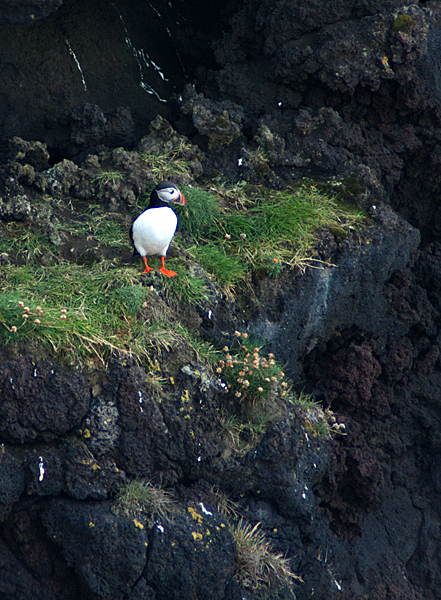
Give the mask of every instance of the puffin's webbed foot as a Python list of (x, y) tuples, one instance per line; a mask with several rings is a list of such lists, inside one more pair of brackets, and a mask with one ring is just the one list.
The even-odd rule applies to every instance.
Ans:
[(177, 275), (177, 273), (168, 269), (164, 268), (166, 267), (161, 267), (159, 270), (161, 273), (168, 277), (173, 277)]
[(177, 275), (177, 273), (166, 268), (165, 265), (165, 258), (161, 256), (161, 267), (159, 270), (161, 273), (168, 277), (173, 277)]
[(147, 262), (147, 258), (145, 255), (143, 258), (145, 266), (145, 270), (141, 273), (143, 274), (148, 273), (154, 270), (154, 269), (149, 266)]

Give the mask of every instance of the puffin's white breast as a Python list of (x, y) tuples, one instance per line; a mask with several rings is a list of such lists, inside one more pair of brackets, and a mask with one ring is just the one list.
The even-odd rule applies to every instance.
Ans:
[(134, 246), (141, 256), (158, 254), (162, 256), (165, 256), (169, 246), (177, 227), (177, 219), (176, 215), (170, 207), (157, 207), (157, 208), (146, 209), (133, 223), (132, 233)]

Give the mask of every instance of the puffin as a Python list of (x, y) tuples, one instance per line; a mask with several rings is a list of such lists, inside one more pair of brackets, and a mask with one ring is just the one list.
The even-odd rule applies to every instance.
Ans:
[(161, 258), (161, 267), (158, 271), (168, 277), (176, 277), (176, 272), (170, 270), (165, 267), (165, 256), (176, 231), (178, 222), (177, 217), (170, 204), (185, 205), (185, 197), (175, 184), (169, 181), (163, 181), (156, 186), (151, 193), (149, 205), (132, 223), (130, 230), (130, 238), (134, 248), (134, 255), (139, 254), (143, 259), (145, 266), (143, 273), (148, 273), (153, 270), (147, 263), (147, 257), (158, 254)]

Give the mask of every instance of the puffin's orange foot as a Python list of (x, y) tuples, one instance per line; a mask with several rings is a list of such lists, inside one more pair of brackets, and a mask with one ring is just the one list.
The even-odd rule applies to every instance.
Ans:
[(145, 266), (145, 270), (141, 273), (143, 274), (148, 273), (154, 270), (154, 269), (149, 266), (147, 262), (147, 257), (143, 257), (143, 259)]
[(177, 275), (177, 273), (164, 267), (161, 267), (159, 270), (161, 273), (168, 277), (173, 277)]
[(168, 277), (173, 277), (177, 275), (177, 273), (173, 271), (169, 270), (165, 267), (165, 259), (162, 255), (161, 258), (161, 267), (159, 270), (161, 273)]

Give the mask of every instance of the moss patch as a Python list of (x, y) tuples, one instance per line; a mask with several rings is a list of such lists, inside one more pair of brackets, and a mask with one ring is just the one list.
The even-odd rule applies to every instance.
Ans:
[(395, 32), (401, 32), (409, 34), (413, 31), (412, 30), (416, 24), (415, 20), (409, 15), (403, 14), (399, 14), (394, 21), (392, 29)]

